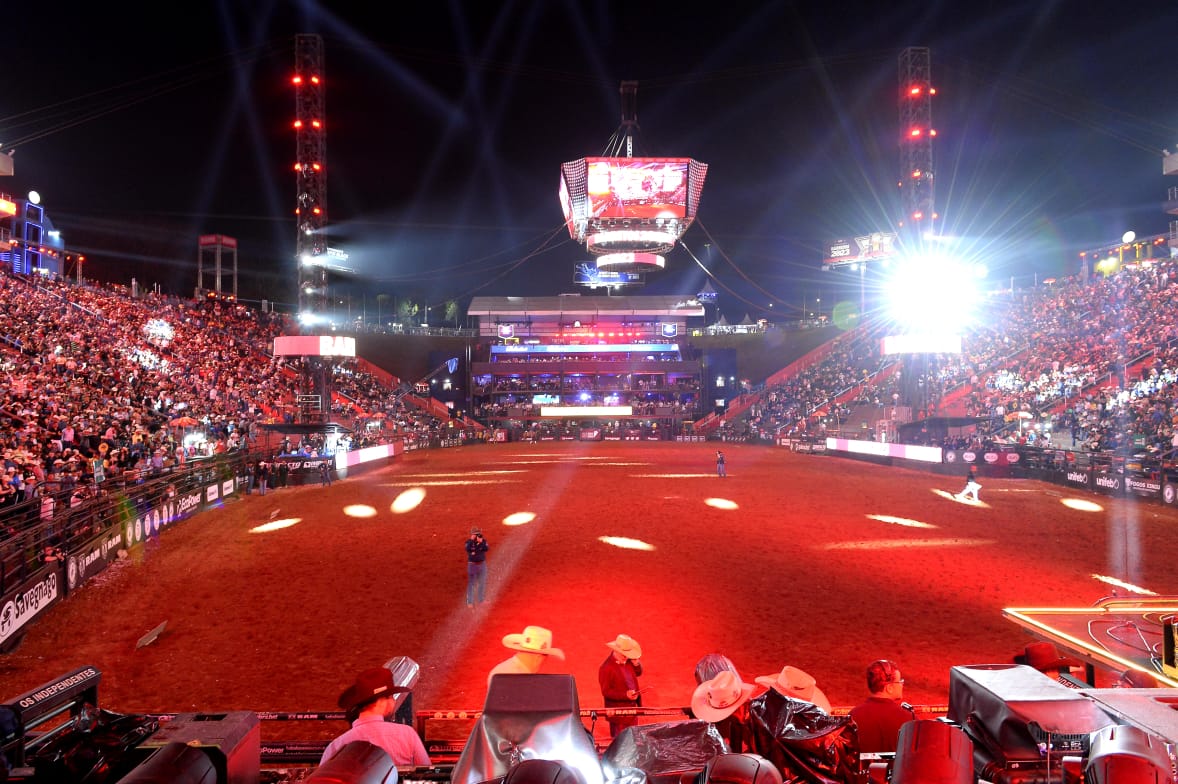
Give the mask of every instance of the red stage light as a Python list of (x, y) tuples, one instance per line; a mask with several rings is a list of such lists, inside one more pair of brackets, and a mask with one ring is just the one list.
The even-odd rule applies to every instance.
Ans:
[(937, 135), (937, 131), (934, 129), (930, 129), (929, 132), (930, 137), (934, 137)]
[(318, 76), (312, 75), (311, 80), (312, 84), (318, 85), (320, 84), (320, 80)]
[(292, 84), (297, 86), (302, 84), (302, 78), (299, 74), (292, 77)]
[(296, 129), (301, 129), (302, 127), (302, 122), (301, 120), (298, 120), (294, 121), (293, 126)]
[(312, 120), (312, 127), (316, 129), (320, 129), (322, 126), (321, 127), (321, 122), (318, 120)]
[(922, 129), (918, 128), (914, 128), (909, 131), (909, 136), (913, 138), (919, 138), (922, 134)]
[(919, 96), (922, 92), (922, 88), (918, 86), (914, 86), (909, 89), (909, 95), (914, 96)]

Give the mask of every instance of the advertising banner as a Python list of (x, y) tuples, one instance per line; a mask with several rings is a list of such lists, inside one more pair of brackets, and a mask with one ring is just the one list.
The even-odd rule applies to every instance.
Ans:
[(8, 651), (21, 638), (23, 629), (63, 597), (61, 589), (61, 562), (54, 562), (20, 585), (16, 590), (0, 599), (0, 652)]

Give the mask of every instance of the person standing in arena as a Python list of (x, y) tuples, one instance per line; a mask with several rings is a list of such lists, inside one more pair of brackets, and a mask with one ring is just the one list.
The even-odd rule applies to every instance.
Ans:
[(726, 477), (726, 462), (724, 453), (717, 449), (716, 456), (717, 475), (722, 478)]
[(472, 607), (477, 603), (482, 603), (485, 598), (486, 572), (486, 557), (489, 546), (480, 528), (471, 528), (471, 533), (465, 543), (465, 549), (467, 557), (467, 577), (466, 602), (468, 607)]
[(971, 496), (974, 502), (979, 501), (978, 492), (982, 487), (977, 480), (977, 468), (976, 464), (970, 464), (966, 477), (966, 483), (963, 489), (954, 496), (959, 500), (965, 500), (967, 496)]

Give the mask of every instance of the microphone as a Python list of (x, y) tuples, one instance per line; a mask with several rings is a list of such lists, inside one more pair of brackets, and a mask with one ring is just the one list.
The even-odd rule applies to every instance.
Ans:
[(901, 702), (900, 705), (901, 708), (908, 711), (910, 713), (915, 717), (915, 710), (913, 705), (907, 702)]

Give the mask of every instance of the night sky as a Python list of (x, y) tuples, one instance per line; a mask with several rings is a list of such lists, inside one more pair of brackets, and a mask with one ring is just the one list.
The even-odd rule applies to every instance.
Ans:
[(1001, 278), (1070, 274), (1080, 250), (1114, 242), (1129, 228), (1143, 237), (1168, 230), (1162, 203), (1174, 180), (1161, 175), (1161, 149), (1178, 146), (1178, 103), (1170, 33), (1178, 27), (1178, 3), (1040, 2), (751, 3), (573, 2), (292, 3), (222, 1), (183, 4), (10, 4), (3, 15), (5, 78), (0, 94), (0, 150), (15, 148), (15, 176), (0, 181), (0, 191), (16, 195), (35, 188), (69, 248), (87, 254), (86, 276), (190, 294), (196, 282), (197, 235), (212, 232), (238, 237), (241, 297), (294, 303), (293, 71), (295, 34), (319, 33), (325, 47), (330, 244), (348, 252), (355, 274), (332, 278), (337, 289), (370, 310), (378, 293), (436, 304), (477, 295), (546, 295), (573, 291), (572, 266), (590, 256), (566, 235), (556, 194), (561, 162), (604, 153), (621, 123), (620, 82), (638, 81), (636, 155), (694, 157), (710, 166), (697, 221), (661, 272), (632, 293), (693, 293), (710, 277), (728, 317), (796, 317), (808, 297), (833, 302), (847, 274), (821, 272), (822, 245), (835, 238), (891, 229), (899, 210), (898, 56), (905, 46), (930, 47), (934, 86), (936, 199), (943, 228)]

